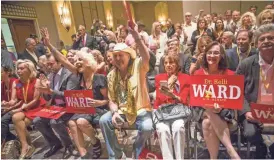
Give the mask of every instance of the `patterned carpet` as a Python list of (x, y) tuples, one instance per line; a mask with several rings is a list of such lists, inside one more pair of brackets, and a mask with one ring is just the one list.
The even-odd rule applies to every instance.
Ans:
[[(43, 155), (47, 152), (49, 148), (47, 145), (47, 143), (39, 131), (33, 130), (35, 131), (30, 131), (31, 137), (33, 144), (36, 148), (36, 150), (32, 157), (34, 159), (42, 159)], [(118, 132), (116, 133), (118, 138), (118, 140), (121, 145), (128, 158), (132, 157), (132, 145), (135, 139), (134, 139), (137, 134), (137, 131), (133, 130), (129, 130), (128, 129), (126, 137), (124, 133), (125, 132)], [(198, 143), (197, 152), (198, 150), (197, 155), (198, 159), (208, 159), (209, 155), (206, 148), (204, 143), (200, 142), (202, 143)], [(151, 149), (154, 153), (158, 153), (161, 154), (160, 148), (157, 139), (154, 138), (154, 134), (152, 134), (151, 139)], [(98, 130), (99, 132), (98, 138), (100, 139), (103, 149), (103, 153), (100, 159), (107, 159), (108, 157), (104, 139), (102, 135), (100, 130)], [(222, 159), (228, 159), (230, 158), (227, 153), (225, 148), (221, 146), (220, 147), (219, 158)], [(64, 148), (63, 148), (54, 155), (48, 158), (49, 159), (62, 159)], [(186, 152), (185, 150), (185, 158), (189, 158), (192, 159), (194, 158), (193, 149), (193, 143), (191, 140), (190, 145), (190, 147), (191, 157), (187, 157)], [(241, 148), (240, 156), (243, 160), (246, 156), (246, 147)], [(81, 157), (77, 156), (77, 151), (75, 149), (74, 153), (76, 156), (71, 156), (67, 159), (81, 159), (79, 158)], [(254, 157), (254, 153), (255, 149), (254, 147), (251, 147), (251, 158)], [(92, 151), (92, 147), (87, 149), (90, 153)], [(192, 134), (191, 132), (193, 138), (193, 130), (191, 129)], [(200, 137), (197, 138), (200, 139)]]

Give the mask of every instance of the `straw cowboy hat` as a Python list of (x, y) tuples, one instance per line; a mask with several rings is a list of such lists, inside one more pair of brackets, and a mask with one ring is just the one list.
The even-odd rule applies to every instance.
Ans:
[(131, 57), (133, 59), (137, 58), (136, 57), (136, 51), (134, 50), (124, 43), (117, 43), (114, 47), (113, 51), (114, 53), (117, 52), (124, 52), (128, 53)]

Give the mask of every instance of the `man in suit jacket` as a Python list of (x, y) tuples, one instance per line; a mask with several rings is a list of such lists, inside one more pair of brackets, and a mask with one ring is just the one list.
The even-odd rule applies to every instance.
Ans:
[(246, 58), (258, 53), (257, 49), (251, 47), (252, 35), (252, 33), (246, 30), (242, 30), (238, 32), (236, 37), (237, 47), (235, 47), (226, 51), (226, 54), (228, 58), (228, 66), (230, 70), (235, 71), (240, 63), (240, 62)]
[(38, 36), (35, 34), (30, 34), (30, 38), (33, 38), (35, 40), (36, 44), (35, 51), (39, 53), (41, 55), (45, 55), (46, 53), (45, 45), (40, 42)]
[[(65, 68), (61, 66), (61, 63), (57, 62), (54, 56), (49, 56), (47, 64), (52, 73), (48, 76), (50, 80), (45, 80), (51, 85), (45, 85), (42, 77), (40, 79), (42, 82), (41, 86), (39, 86), (39, 89), (43, 94), (44, 99), (51, 103), (50, 105), (65, 107), (65, 103), (64, 92), (66, 90), (72, 90), (79, 89), (79, 81), (78, 77)], [(51, 147), (49, 151), (44, 154), (44, 158), (50, 157), (52, 155), (62, 148), (62, 142), (65, 146), (65, 152), (63, 156), (65, 159), (68, 150), (71, 155), (73, 150), (73, 148), (71, 140), (66, 128), (66, 124), (73, 114), (66, 113), (58, 119), (52, 119), (37, 117), (33, 121), (36, 128), (40, 131)], [(61, 141), (59, 139), (53, 132), (52, 127), (59, 134)]]
[(82, 25), (80, 25), (78, 30), (78, 34), (77, 39), (74, 43), (73, 45), (73, 49), (77, 49), (79, 50), (84, 47), (87, 47), (92, 50), (98, 48), (98, 45), (96, 39), (87, 33), (86, 34), (85, 27)]
[(27, 38), (25, 42), (26, 48), (23, 53), (19, 54), (18, 55), (18, 59), (28, 59), (33, 62), (35, 66), (37, 66), (38, 60), (41, 55), (41, 54), (35, 51), (36, 50), (35, 46), (36, 48), (36, 43), (34, 39), (32, 38)]
[[(274, 28), (273, 24), (268, 24), (260, 27), (255, 33), (255, 42), (259, 50), (259, 54), (255, 54), (241, 62), (236, 72), (236, 73), (245, 76), (244, 99), (244, 106), (243, 110), (239, 112), (240, 120), (243, 124), (244, 130), (244, 134), (250, 142), (256, 144), (256, 159), (264, 159), (267, 152), (267, 150), (261, 135), (261, 131), (252, 114), (250, 106), (250, 103), (270, 104), (274, 105), (274, 37)], [(274, 157), (274, 143), (270, 147), (270, 152), (273, 159)]]
[[(168, 50), (168, 52), (171, 52), (178, 53), (178, 54), (180, 61), (179, 63), (181, 68), (180, 71), (184, 73), (185, 73), (185, 66), (186, 62), (190, 56), (190, 54), (180, 53), (179, 52), (179, 44), (180, 46), (179, 40), (175, 38), (176, 39), (172, 39), (167, 42)], [(165, 73), (164, 62), (164, 56), (163, 56), (160, 61), (159, 69), (159, 73)]]

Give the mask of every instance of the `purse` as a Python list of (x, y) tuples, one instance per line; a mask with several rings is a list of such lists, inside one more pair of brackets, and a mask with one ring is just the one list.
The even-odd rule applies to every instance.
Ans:
[(6, 142), (3, 147), (1, 153), (1, 159), (18, 159), (20, 155), (20, 147), (21, 149), (20, 142), (17, 140), (11, 140), (7, 142)]
[(164, 121), (174, 120), (179, 119), (188, 119), (190, 117), (191, 113), (191, 111), (189, 107), (183, 104), (179, 103), (175, 104), (164, 104), (160, 106), (159, 107), (154, 113), (155, 116), (159, 122)]

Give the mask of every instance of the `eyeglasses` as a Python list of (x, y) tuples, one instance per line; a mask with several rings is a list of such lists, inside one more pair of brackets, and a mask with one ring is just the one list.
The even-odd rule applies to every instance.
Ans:
[(191, 17), (191, 15), (185, 15), (185, 17)]
[(208, 55), (219, 56), (220, 54), (220, 52), (218, 51), (209, 51), (205, 54)]
[(268, 36), (264, 37), (261, 37), (257, 40), (261, 42), (265, 41), (266, 38), (268, 41), (273, 41), (274, 40), (274, 36)]

